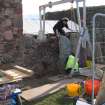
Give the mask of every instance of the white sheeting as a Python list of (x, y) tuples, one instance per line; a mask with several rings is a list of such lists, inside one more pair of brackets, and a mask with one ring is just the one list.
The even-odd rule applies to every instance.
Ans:
[(78, 100), (76, 104), (77, 105), (92, 105), (85, 102)]
[[(23, 19), (23, 33), (37, 34), (38, 34), (38, 33), (40, 29), (40, 25), (39, 20), (35, 20)], [(53, 27), (56, 23), (58, 21), (45, 21), (46, 26), (45, 31), (46, 34), (51, 33), (53, 33)], [(79, 26), (75, 23), (71, 21), (70, 22), (69, 20), (68, 25), (73, 31), (73, 32), (77, 32), (75, 31), (79, 30)], [(64, 28), (64, 29), (66, 32), (70, 32), (70, 31)]]
[[(76, 105), (92, 105), (90, 104), (89, 104), (80, 100), (77, 100), (77, 101)], [(96, 100), (97, 99), (94, 99), (94, 105)]]

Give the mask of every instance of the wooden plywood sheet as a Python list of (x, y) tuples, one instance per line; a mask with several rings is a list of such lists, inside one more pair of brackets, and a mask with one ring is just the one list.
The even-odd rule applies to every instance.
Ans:
[[(83, 68), (81, 68), (80, 70), (80, 74), (81, 76), (92, 77), (93, 75), (92, 71), (93, 72), (91, 69)], [(96, 71), (95, 72), (95, 77), (94, 78), (96, 79), (100, 79), (99, 75), (97, 75), (98, 70)]]
[(37, 99), (42, 97), (53, 93), (63, 88), (64, 88), (67, 83), (77, 82), (81, 82), (82, 80), (83, 79), (78, 79), (74, 78), (72, 79), (68, 79), (62, 80), (58, 82), (56, 82), (52, 84), (48, 84), (35, 88), (27, 90), (22, 92), (21, 97), (26, 100), (29, 101), (34, 100), (32, 99)]
[[(3, 84), (13, 82), (24, 78), (29, 77), (33, 74), (32, 70), (27, 69), (16, 65), (17, 66), (7, 66), (5, 65), (4, 67), (4, 65), (0, 67), (0, 84)], [(2, 75), (1, 76), (1, 74), (2, 74)]]
[(80, 70), (79, 68), (80, 74), (81, 75), (91, 77), (92, 75), (92, 70), (90, 69), (85, 68), (81, 68)]
[[(77, 75), (80, 76), (78, 75), (82, 76), (91, 77), (92, 75), (92, 70), (85, 68), (80, 68), (80, 74)], [(53, 76), (48, 78), (48, 79), (52, 81), (56, 81), (63, 80), (67, 78), (67, 76), (62, 74), (62, 75)], [(69, 77), (68, 76), (68, 78), (69, 78)], [(70, 76), (70, 78), (71, 78), (71, 77)]]

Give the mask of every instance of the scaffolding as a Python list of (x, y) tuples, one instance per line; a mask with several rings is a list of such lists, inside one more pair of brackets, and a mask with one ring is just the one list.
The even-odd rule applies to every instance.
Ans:
[[(80, 12), (79, 7), (79, 3), (82, 2), (83, 2), (83, 26), (86, 27), (86, 9), (85, 0), (59, 0), (61, 1), (52, 2), (48, 2), (50, 3), (40, 6), (39, 5), (39, 10), (40, 24), (40, 28), (39, 33), (40, 39), (45, 39), (46, 38), (45, 33), (45, 17), (46, 9), (47, 7), (52, 8), (53, 6), (65, 3), (72, 3), (76, 2), (77, 11), (77, 15), (78, 19), (79, 28), (81, 31), (81, 26), (82, 28), (81, 23)], [(43, 15), (43, 19), (42, 17)]]
[[(96, 61), (95, 57), (96, 47), (96, 18), (100, 16), (101, 17), (105, 17), (105, 14), (100, 13), (96, 13), (93, 17), (93, 22), (92, 26), (93, 28), (92, 33), (93, 31), (92, 35), (93, 33), (93, 43), (92, 47), (93, 45), (92, 49), (93, 47), (92, 56), (92, 72), (93, 70), (92, 74), (93, 72), (92, 77), (92, 105), (94, 105), (94, 81), (96, 68), (95, 61)], [(102, 54), (99, 58), (101, 57), (102, 59)], [(101, 43), (103, 43), (102, 41)], [(101, 37), (102, 37), (102, 36), (101, 35)], [(100, 42), (99, 41), (99, 43), (100, 43)]]

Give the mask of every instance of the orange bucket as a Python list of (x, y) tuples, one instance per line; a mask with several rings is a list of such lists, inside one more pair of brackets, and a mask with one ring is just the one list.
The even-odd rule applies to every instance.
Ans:
[[(92, 94), (92, 80), (89, 80), (85, 81), (85, 85), (84, 88), (85, 86), (85, 91), (87, 95), (91, 96)], [(97, 96), (100, 86), (100, 81), (98, 80), (94, 80), (94, 95)]]
[(69, 83), (71, 84), (67, 84), (66, 88), (67, 87), (68, 96), (74, 97), (82, 95), (81, 94), (81, 85), (79, 84), (73, 83)]

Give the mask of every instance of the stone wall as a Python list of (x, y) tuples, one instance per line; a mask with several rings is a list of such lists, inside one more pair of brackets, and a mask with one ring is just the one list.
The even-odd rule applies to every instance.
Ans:
[(23, 66), (30, 69), (34, 71), (34, 77), (39, 78), (46, 76), (54, 75), (60, 73), (61, 73), (65, 70), (61, 70), (63, 69), (59, 63), (59, 52), (58, 39), (55, 37), (51, 37), (51, 36), (47, 38), (47, 39), (43, 41), (39, 41), (37, 38), (36, 40), (34, 36), (24, 35), (24, 46), (25, 44), (24, 53), (24, 59), (21, 58), (20, 57), (18, 62), (15, 63), (18, 65)]
[(0, 0), (0, 63), (8, 63), (12, 61), (15, 61), (16, 57), (21, 53), (20, 44), (22, 37), (22, 29), (23, 25), (22, 18), (22, 0)]

